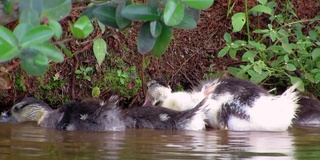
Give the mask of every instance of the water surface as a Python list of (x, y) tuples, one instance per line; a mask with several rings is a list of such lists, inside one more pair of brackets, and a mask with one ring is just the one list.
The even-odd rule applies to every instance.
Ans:
[(0, 159), (24, 160), (31, 159), (44, 159), (48, 160), (55, 159), (149, 159), (147, 160), (167, 159), (242, 159), (320, 159), (320, 128), (314, 127), (296, 127), (285, 132), (244, 132), (213, 130), (203, 131), (173, 131), (157, 130), (135, 129), (118, 132), (108, 132), (62, 131), (51, 129), (46, 129), (38, 127), (35, 123), (5, 124), (0, 124)]

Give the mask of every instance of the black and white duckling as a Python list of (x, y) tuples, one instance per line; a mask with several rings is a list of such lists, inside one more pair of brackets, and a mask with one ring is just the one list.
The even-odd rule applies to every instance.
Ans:
[(298, 103), (299, 103), (300, 107), (298, 113), (297, 111), (297, 115), (293, 120), (293, 125), (298, 125), (303, 126), (305, 125), (320, 126), (320, 101), (316, 99), (307, 97), (301, 97)]
[(182, 130), (205, 130), (204, 114), (200, 110), (204, 109), (203, 102), (198, 104), (198, 106), (191, 110), (185, 111), (177, 111), (160, 107), (154, 107), (153, 112), (150, 114), (151, 107), (141, 107), (124, 110), (120, 110), (117, 105), (118, 100), (117, 96), (111, 96), (107, 102), (97, 99), (91, 99), (80, 102), (73, 102), (67, 103), (55, 110), (53, 110), (44, 102), (32, 98), (28, 98), (13, 106), (11, 111), (13, 116), (18, 122), (33, 121), (37, 121), (41, 127), (58, 129), (63, 130), (78, 130), (101, 131), (121, 131), (127, 128), (142, 128), (159, 129)]
[(159, 95), (163, 97), (154, 97), (153, 99), (162, 100), (162, 106), (168, 108), (179, 110), (189, 109), (194, 103), (198, 103), (202, 98), (208, 97), (206, 104), (209, 110), (205, 113), (208, 120), (208, 125), (213, 128), (227, 129), (232, 130), (246, 131), (250, 130), (265, 131), (283, 131), (288, 129), (291, 125), (292, 121), (295, 117), (299, 106), (298, 102), (299, 98), (298, 94), (295, 90), (297, 86), (297, 83), (291, 87), (281, 95), (276, 96), (271, 94), (266, 90), (259, 86), (246, 80), (234, 78), (218, 78), (202, 83), (199, 87), (190, 92), (184, 92), (183, 94), (174, 92), (165, 95), (149, 92), (154, 92), (169, 93), (161, 91), (169, 89), (164, 85), (156, 84), (156, 80), (151, 80), (148, 84), (148, 94), (147, 99), (151, 95)]

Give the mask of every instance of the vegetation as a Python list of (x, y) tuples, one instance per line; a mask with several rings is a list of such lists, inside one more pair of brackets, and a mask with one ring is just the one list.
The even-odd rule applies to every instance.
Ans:
[[(248, 37), (247, 41), (243, 40), (232, 40), (230, 33), (225, 33), (224, 38), (226, 42), (226, 46), (219, 52), (218, 56), (222, 57), (228, 54), (231, 58), (235, 59), (239, 56), (242, 56), (242, 61), (246, 63), (237, 67), (229, 67), (228, 70), (234, 77), (249, 79), (255, 83), (268, 82), (277, 83), (275, 85), (300, 83), (299, 91), (305, 91), (305, 87), (317, 89), (312, 91), (319, 96), (320, 92), (320, 62), (319, 64), (320, 56), (320, 26), (314, 26), (313, 24), (320, 20), (320, 15), (312, 19), (301, 20), (296, 18), (297, 17), (293, 9), (291, 1), (285, 1), (280, 12), (275, 14), (275, 7), (279, 5), (275, 1), (268, 2), (265, 0), (258, 0), (259, 4), (253, 7), (249, 10), (245, 9), (245, 12), (241, 12), (235, 13), (232, 17), (233, 32), (239, 32), (246, 24), (246, 30)], [(269, 23), (266, 28), (256, 28), (252, 31), (256, 36), (250, 36), (251, 31), (249, 27), (249, 18), (247, 17), (251, 14), (257, 16), (261, 16), (261, 14), (269, 14)], [(303, 29), (307, 26), (313, 26), (315, 28), (309, 29), (308, 33), (304, 34)]]

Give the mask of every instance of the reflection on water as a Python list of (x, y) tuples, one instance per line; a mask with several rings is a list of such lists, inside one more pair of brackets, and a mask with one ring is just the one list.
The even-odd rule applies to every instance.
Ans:
[(129, 130), (121, 132), (95, 132), (73, 131), (72, 132), (41, 128), (32, 123), (26, 123), (22, 124), (0, 124), (0, 159), (12, 159), (17, 160), (21, 159), (25, 160), (30, 159), (108, 159), (260, 159), (295, 159), (320, 158), (320, 128), (305, 127), (292, 129), (286, 132), (240, 132), (215, 130), (203, 131), (174, 131), (152, 130)]

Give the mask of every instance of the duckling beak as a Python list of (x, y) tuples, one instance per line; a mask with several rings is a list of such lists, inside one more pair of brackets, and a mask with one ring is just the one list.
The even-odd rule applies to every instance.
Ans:
[(147, 95), (145, 98), (145, 100), (142, 106), (142, 107), (146, 107), (152, 105), (151, 101), (149, 99)]

